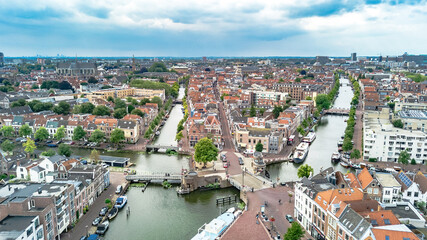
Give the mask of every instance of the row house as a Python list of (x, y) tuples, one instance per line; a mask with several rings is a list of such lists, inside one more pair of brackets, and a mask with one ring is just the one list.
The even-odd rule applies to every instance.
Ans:
[(412, 176), (404, 173), (403, 170), (397, 174), (396, 179), (402, 186), (401, 192), (402, 200), (410, 203), (416, 207), (418, 202), (427, 202), (427, 177), (420, 172)]
[(215, 145), (218, 147), (221, 145), (222, 141), (222, 134), (221, 125), (219, 121), (216, 116), (210, 115), (208, 116), (207, 116), (204, 122), (204, 130), (208, 137), (210, 137)]

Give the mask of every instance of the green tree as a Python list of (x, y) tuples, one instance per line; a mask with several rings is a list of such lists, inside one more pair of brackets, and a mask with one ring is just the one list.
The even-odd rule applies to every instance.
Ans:
[(218, 150), (214, 144), (213, 143), (211, 139), (205, 137), (205, 138), (200, 139), (196, 144), (194, 148), (195, 149), (194, 160), (199, 163), (203, 163), (205, 167), (207, 162), (210, 162), (216, 160), (218, 154)]
[(93, 115), (102, 116), (110, 116), (111, 113), (109, 108), (103, 105), (99, 105), (95, 107), (92, 113)]
[(179, 131), (176, 135), (176, 136), (175, 140), (179, 142), (184, 136), (183, 135), (182, 131)]
[(70, 104), (64, 101), (61, 102), (51, 110), (58, 114), (61, 114), (66, 115), (70, 113), (71, 108)]
[(9, 152), (12, 152), (15, 147), (15, 144), (9, 140), (6, 139), (1, 145), (2, 150), (9, 154)]
[(88, 81), (88, 83), (94, 84), (98, 83), (98, 81), (95, 77), (91, 76)]
[(250, 117), (255, 117), (256, 115), (256, 109), (254, 105), (252, 105), (250, 109)]
[(297, 175), (299, 178), (307, 177), (307, 178), (314, 172), (313, 168), (309, 165), (307, 164), (303, 164), (305, 165), (302, 165), (298, 168)]
[(406, 165), (409, 163), (410, 158), (410, 154), (405, 150), (404, 150), (402, 151), (401, 151), (399, 155), (398, 162)]
[(144, 98), (140, 100), (140, 105), (142, 106), (147, 104), (145, 103), (149, 103), (151, 101), (147, 98)]
[(299, 240), (304, 237), (305, 232), (301, 226), (297, 222), (293, 222), (290, 228), (288, 228), (287, 232), (284, 236), (284, 240)]
[(14, 130), (12, 126), (3, 126), (1, 129), (1, 131), (4, 137), (13, 137), (14, 135)]
[(162, 62), (154, 62), (150, 68), (147, 70), (150, 72), (168, 72), (168, 71), (164, 63)]
[(316, 98), (316, 105), (319, 110), (329, 109), (331, 104), (331, 102), (329, 98), (326, 94), (319, 94)]
[(89, 139), (89, 141), (93, 142), (97, 142), (98, 143), (104, 140), (105, 136), (105, 133), (98, 129), (96, 129), (91, 135)]
[(163, 103), (162, 99), (159, 97), (156, 96), (152, 98), (150, 102), (152, 103), (156, 103), (160, 109), (162, 107)]
[(92, 103), (88, 102), (86, 103), (84, 103), (80, 105), (80, 113), (85, 114), (91, 114), (93, 111), (95, 107)]
[(121, 141), (125, 140), (125, 138), (124, 131), (120, 129), (117, 128), (113, 130), (111, 134), (110, 139), (111, 143), (116, 144), (116, 145), (120, 143)]
[(399, 119), (395, 120), (393, 120), (392, 124), (394, 125), (392, 126), (399, 128), (403, 128), (404, 125), (403, 122)]
[(60, 126), (62, 127), (59, 127), (54, 135), (54, 138), (57, 140), (61, 140), (65, 137), (66, 133), (66, 130), (64, 126)]
[(61, 155), (63, 155), (67, 157), (70, 157), (72, 153), (70, 146), (66, 144), (63, 143), (59, 145), (58, 149), (58, 153)]
[(114, 102), (114, 98), (112, 96), (108, 96), (107, 99), (108, 102)]
[(355, 159), (359, 159), (361, 156), (360, 151), (357, 149), (355, 149), (351, 152), (350, 157), (350, 158)]
[(121, 119), (125, 116), (126, 116), (127, 112), (125, 108), (117, 108), (119, 109), (115, 109), (113, 114), (114, 118)]
[(415, 159), (412, 159), (411, 161), (411, 165), (416, 165), (417, 164)]
[(49, 156), (53, 156), (57, 153), (52, 149), (50, 149), (41, 153), (42, 156), (51, 157)]
[(114, 101), (114, 109), (125, 108), (126, 108), (126, 102), (120, 99), (121, 98), (116, 98)]
[(283, 110), (282, 106), (274, 106), (273, 113), (274, 118), (278, 119), (276, 118), (278, 118), (280, 114)]
[(132, 99), (131, 102), (131, 104), (135, 106), (139, 105), (139, 103), (136, 99)]
[(262, 152), (263, 150), (263, 144), (260, 142), (258, 142), (255, 147), (255, 150), (258, 152)]
[(90, 159), (92, 162), (93, 163), (97, 164), (100, 160), (100, 155), (98, 150), (94, 149), (91, 151), (90, 158)]
[(28, 126), (30, 125), (26, 124), (22, 126), (19, 130), (19, 135), (22, 137), (26, 137), (31, 135), (32, 133), (32, 129)]
[(37, 148), (35, 144), (34, 140), (33, 140), (29, 138), (26, 139), (28, 140), (21, 145), (24, 147), (24, 151), (28, 153), (26, 154), (32, 154), (36, 149)]
[(35, 133), (35, 139), (42, 141), (47, 139), (49, 138), (49, 134), (47, 129), (44, 127), (40, 127)]
[(74, 130), (72, 139), (76, 141), (77, 141), (81, 139), (86, 136), (86, 132), (84, 131), (83, 127), (79, 125), (80, 126), (77, 126)]
[(350, 151), (353, 147), (353, 143), (350, 141), (352, 141), (351, 138), (344, 137), (346, 138), (344, 139), (342, 147), (343, 151)]
[(303, 127), (301, 125), (297, 127), (297, 131), (300, 135), (304, 136), (306, 133)]
[(141, 117), (144, 117), (145, 115), (146, 114), (139, 109), (135, 109), (133, 110), (132, 110), (131, 114), (137, 115)]
[(127, 112), (131, 113), (135, 108), (133, 105), (128, 105), (127, 108)]

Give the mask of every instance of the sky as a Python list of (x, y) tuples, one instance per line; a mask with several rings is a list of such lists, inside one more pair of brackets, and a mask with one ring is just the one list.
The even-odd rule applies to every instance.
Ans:
[(350, 56), (350, 52), (356, 52), (360, 56), (409, 54), (427, 54), (427, 0), (233, 0), (36, 0), (0, 0), (0, 51), (7, 56), (33, 56), (37, 55), (54, 56), (61, 54), (68, 56), (161, 56), (184, 57), (215, 56), (314, 56), (320, 55), (335, 56)]

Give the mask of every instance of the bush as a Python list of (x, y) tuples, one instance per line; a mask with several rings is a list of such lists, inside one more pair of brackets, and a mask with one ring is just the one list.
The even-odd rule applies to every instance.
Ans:
[(375, 158), (369, 158), (369, 162), (377, 162), (377, 159)]

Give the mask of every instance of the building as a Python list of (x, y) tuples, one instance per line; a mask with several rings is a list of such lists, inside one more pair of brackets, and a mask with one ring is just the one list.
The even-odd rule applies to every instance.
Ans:
[(42, 240), (46, 238), (44, 238), (43, 225), (40, 224), (40, 220), (38, 216), (8, 216), (0, 221), (0, 239), (15, 240)]
[(64, 62), (58, 63), (56, 68), (56, 72), (58, 75), (71, 76), (93, 76), (97, 74), (97, 68), (95, 63), (85, 63), (79, 62), (75, 61), (77, 62)]
[(128, 97), (131, 97), (138, 100), (146, 98), (151, 100), (152, 98), (157, 97), (159, 97), (163, 102), (165, 99), (165, 90), (163, 89), (158, 90), (154, 89), (149, 89), (129, 88), (125, 88), (121, 89), (109, 89), (97, 91), (95, 91), (91, 93), (86, 95), (90, 102), (94, 102), (96, 98), (97, 99), (101, 99), (106, 100), (110, 97), (124, 99)]
[(396, 180), (392, 174), (388, 173), (376, 173), (376, 178), (381, 187), (382, 196), (380, 202), (386, 204), (391, 203), (395, 203), (400, 201), (401, 187), (400, 183)]
[(357, 60), (357, 53), (351, 53), (351, 60), (352, 62), (356, 62)]
[(416, 130), (421, 131), (425, 133), (427, 129), (427, 111), (423, 110), (404, 110), (397, 112), (397, 116), (396, 119), (400, 119), (404, 125), (403, 128), (407, 130)]
[(3, 66), (4, 64), (4, 55), (1, 51), (0, 53), (0, 66)]

